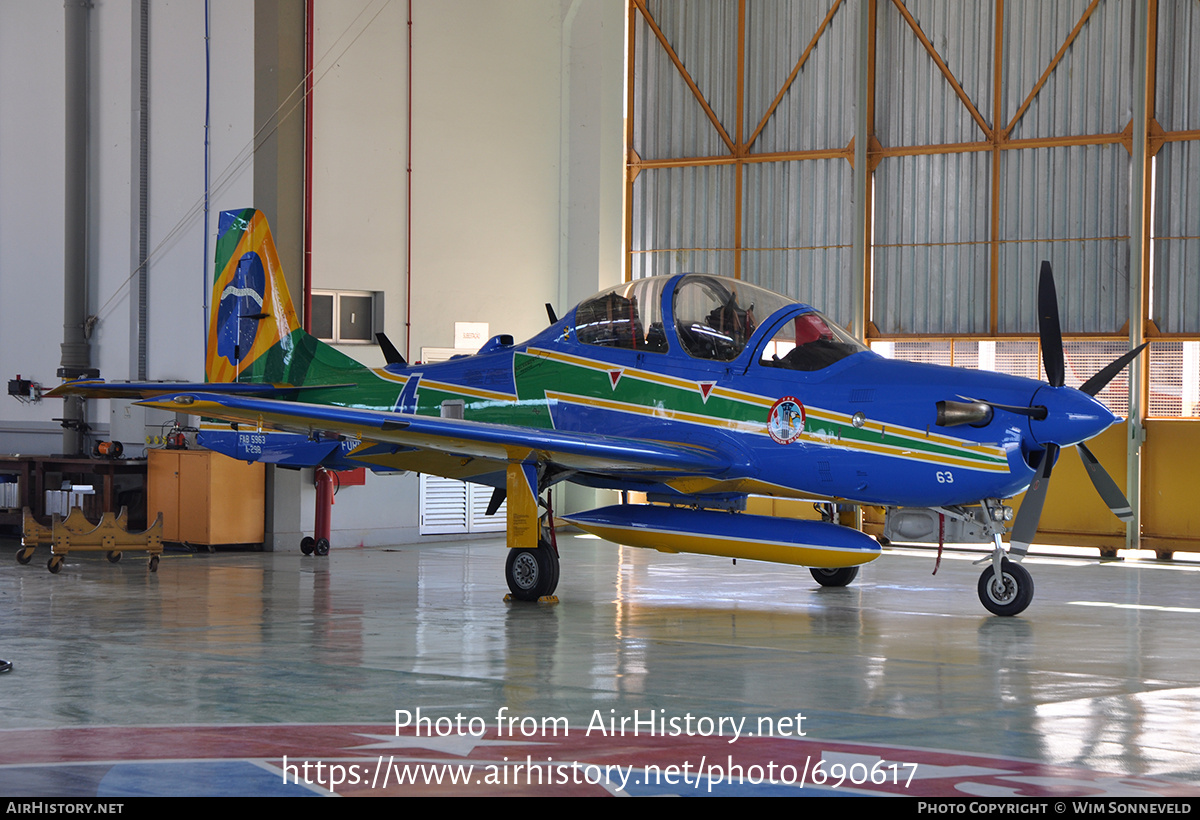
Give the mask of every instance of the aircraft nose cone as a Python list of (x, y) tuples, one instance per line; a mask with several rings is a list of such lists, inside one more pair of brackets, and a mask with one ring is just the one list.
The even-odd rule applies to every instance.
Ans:
[(1097, 435), (1119, 420), (1102, 402), (1074, 388), (1043, 385), (1034, 395), (1031, 406), (1046, 406), (1047, 418), (1040, 420), (1029, 419), (1030, 434), (1038, 444), (1045, 445), (1050, 443), (1066, 446), (1085, 441)]

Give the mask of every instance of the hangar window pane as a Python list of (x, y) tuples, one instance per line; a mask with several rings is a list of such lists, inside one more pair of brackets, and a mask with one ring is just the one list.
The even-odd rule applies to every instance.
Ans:
[(1151, 343), (1149, 350), (1149, 399), (1148, 416), (1160, 418), (1200, 418), (1200, 341), (1162, 341)]
[[(1089, 340), (1066, 340), (1063, 345), (1066, 364), (1066, 385), (1077, 388), (1085, 381), (1113, 361), (1128, 352), (1130, 348), (1128, 339), (1093, 339)], [(1126, 368), (1109, 382), (1096, 397), (1116, 414), (1123, 417), (1128, 415), (1128, 389), (1129, 369)], [(1039, 367), (1041, 380), (1046, 377)], [(1040, 350), (1037, 358), (1041, 361)]]
[[(1039, 344), (1035, 339), (1009, 340), (897, 341), (873, 341), (873, 351), (889, 358), (993, 371), (1041, 381), (1045, 381)], [(1174, 417), (1191, 413), (1200, 416), (1200, 342), (1155, 342), (1150, 348), (1150, 417)], [(1129, 350), (1128, 340), (1123, 339), (1064, 340), (1067, 386), (1076, 387)], [(1128, 368), (1117, 375), (1096, 397), (1117, 415), (1123, 417), (1128, 415)]]
[(313, 293), (311, 299), (311, 317), (310, 324), (312, 335), (322, 340), (333, 342), (334, 336), (334, 295)]
[(373, 339), (373, 323), (372, 319), (373, 305), (373, 298), (369, 295), (340, 294), (339, 299), (339, 340), (343, 342), (353, 342), (370, 343)]
[(373, 344), (375, 329), (382, 326), (382, 294), (377, 292), (355, 291), (314, 291), (312, 295), (312, 313), (310, 325), (312, 334), (323, 341), (336, 344)]
[(871, 346), (874, 351), (887, 358), (894, 358), (899, 360), (942, 365), (952, 365), (952, 347), (949, 342), (937, 341), (874, 341)]

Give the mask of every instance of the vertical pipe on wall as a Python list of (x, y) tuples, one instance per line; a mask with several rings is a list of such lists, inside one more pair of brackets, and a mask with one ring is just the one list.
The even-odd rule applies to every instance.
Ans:
[(992, 145), (991, 156), (991, 208), (989, 254), (989, 304), (988, 333), (994, 336), (998, 333), (999, 313), (1001, 182), (1001, 141), (1005, 138), (1002, 126), (1003, 112), (1004, 41), (1005, 13), (1004, 0), (996, 0), (994, 8), (993, 77)]
[[(66, 379), (78, 378), (87, 374), (90, 368), (90, 349), (86, 333), (87, 313), (87, 242), (88, 44), (89, 8), (87, 0), (66, 0), (65, 5), (65, 147), (64, 318), (59, 377)], [(71, 397), (64, 400), (63, 433), (64, 455), (75, 455), (82, 452), (82, 427), (85, 420), (84, 401), (77, 397)]]
[(636, 21), (637, 8), (634, 0), (628, 0), (626, 15), (625, 99), (624, 117), (623, 160), (624, 167), (623, 182), (623, 273), (622, 280), (627, 282), (633, 280), (633, 188), (636, 172), (632, 165), (636, 155), (634, 149), (634, 131), (635, 77), (636, 63), (635, 59)]
[(734, 144), (732, 151), (735, 158), (734, 167), (734, 248), (733, 255), (734, 269), (733, 274), (735, 279), (741, 279), (744, 249), (743, 201), (745, 165), (743, 161), (746, 148), (743, 141), (743, 131), (745, 96), (744, 78), (745, 46), (745, 19), (746, 15), (745, 0), (738, 0), (737, 10), (735, 111), (736, 121)]
[[(1149, 110), (1148, 67), (1149, 5), (1144, 3), (1134, 5), (1133, 119), (1129, 217), (1130, 225), (1129, 270), (1129, 336), (1131, 348), (1144, 342), (1144, 318), (1146, 313), (1144, 299), (1146, 276), (1145, 253), (1149, 227), (1146, 215), (1147, 163), (1147, 141)], [(1145, 438), (1146, 390), (1144, 384), (1148, 376), (1147, 355), (1136, 357), (1129, 367), (1129, 413), (1127, 421), (1127, 493), (1133, 517), (1126, 523), (1126, 549), (1140, 548), (1140, 532), (1141, 448)]]
[(571, 129), (571, 80), (573, 27), (581, 5), (581, 0), (572, 0), (562, 17), (560, 42), (559, 153), (559, 254), (558, 276), (555, 305), (556, 309), (563, 310), (570, 304), (571, 254), (570, 216), (571, 202), (571, 180), (572, 174), (570, 148), (572, 136)]
[(405, 327), (405, 359), (411, 362), (412, 274), (412, 151), (413, 127), (412, 102), (413, 25), (412, 14), (412, 0), (408, 0), (407, 31), (408, 36), (407, 53), (407, 109), (406, 132), (406, 230), (405, 241), (406, 263)]
[(861, 341), (865, 340), (866, 325), (865, 284), (867, 276), (867, 218), (870, 171), (867, 158), (869, 135), (868, 111), (870, 90), (869, 55), (870, 27), (870, 10), (868, 0), (860, 0), (857, 24), (857, 72), (856, 117), (853, 166), (853, 231), (851, 291), (852, 307), (852, 334)]
[(307, 0), (305, 14), (304, 113), (304, 184), (303, 225), (303, 266), (302, 327), (307, 332), (311, 332), (312, 277), (313, 175), (313, 128), (314, 120), (313, 87), (315, 25), (315, 0)]
[(137, 302), (137, 380), (142, 381), (148, 380), (148, 276), (147, 263), (149, 251), (148, 244), (148, 174), (149, 152), (148, 140), (149, 26), (149, 0), (141, 0), (139, 10), (138, 141), (138, 242), (137, 261), (138, 265)]
[(201, 326), (203, 336), (202, 351), (207, 349), (208, 339), (207, 335), (209, 306), (208, 301), (209, 288), (207, 282), (209, 259), (208, 255), (210, 223), (209, 219), (211, 154), (210, 139), (210, 93), (211, 73), (210, 50), (210, 0), (205, 0), (204, 7), (205, 53), (205, 106), (204, 129), (204, 154), (203, 158), (204, 176), (203, 209), (203, 249), (201, 278), (202, 286), (202, 301), (203, 321)]

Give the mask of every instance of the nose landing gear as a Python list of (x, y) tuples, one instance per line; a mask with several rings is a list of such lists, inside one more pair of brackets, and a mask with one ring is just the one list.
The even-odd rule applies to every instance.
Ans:
[(981, 575), (978, 584), (978, 592), (980, 600), (984, 607), (994, 614), (1001, 616), (1014, 616), (1025, 610), (1033, 598), (1034, 590), (1034, 583), (1030, 574), (1021, 564), (1002, 558), (999, 578), (993, 566), (988, 566)]

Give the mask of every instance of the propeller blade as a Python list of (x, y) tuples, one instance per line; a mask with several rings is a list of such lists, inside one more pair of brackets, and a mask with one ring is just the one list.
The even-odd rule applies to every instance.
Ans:
[(1091, 481), (1104, 502), (1117, 517), (1124, 521), (1129, 521), (1133, 517), (1130, 505), (1126, 497), (1084, 443), (1078, 443), (1076, 446)]
[(1058, 303), (1051, 265), (1048, 261), (1043, 261), (1040, 272), (1038, 298), (1039, 330), (1041, 342), (1043, 361), (1048, 383), (1056, 388), (1065, 384), (1065, 361), (1059, 316)]
[(1019, 510), (1011, 532), (1009, 554), (1019, 558), (1024, 557), (1036, 534), (1048, 488), (1050, 473), (1058, 451), (1058, 446), (1052, 443), (1047, 445), (1042, 462), (1034, 479), (1026, 493)]
[(1148, 341), (1118, 358), (1096, 373), (1079, 387), (1080, 391), (1094, 397), (1122, 370), (1131, 362), (1149, 345)]

